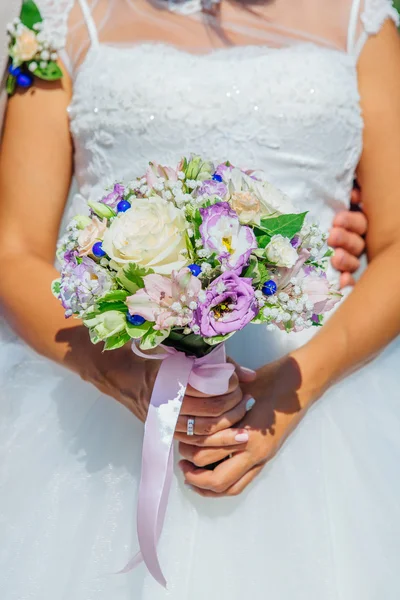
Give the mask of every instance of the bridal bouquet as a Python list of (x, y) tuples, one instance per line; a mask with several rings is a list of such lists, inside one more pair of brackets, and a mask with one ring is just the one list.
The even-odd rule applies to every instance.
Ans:
[[(233, 366), (225, 362), (224, 341), (249, 324), (264, 324), (267, 328), (291, 332), (322, 325), (324, 316), (342, 297), (326, 276), (327, 258), (331, 255), (326, 243), (327, 235), (306, 218), (306, 213), (296, 213), (289, 199), (269, 183), (261, 173), (236, 168), (228, 162), (216, 165), (197, 156), (182, 160), (175, 169), (151, 163), (144, 175), (128, 183), (117, 183), (101, 199), (88, 201), (91, 216), (75, 216), (57, 250), (62, 266), (60, 279), (53, 283), (53, 291), (64, 307), (66, 318), (74, 315), (82, 319), (93, 343), (104, 342), (105, 350), (117, 349), (133, 339), (132, 349), (138, 355), (163, 361), (156, 382), (147, 417), (143, 451), (142, 483), (139, 491), (138, 534), (142, 553), (128, 564), (129, 569), (142, 559), (159, 582), (165, 583), (158, 561), (155, 545), (162, 526), (172, 471), (172, 442), (177, 418), (188, 382), (204, 393), (214, 395), (226, 393)], [(156, 353), (143, 353), (161, 346)], [(149, 467), (154, 470), (153, 477), (147, 474)]]

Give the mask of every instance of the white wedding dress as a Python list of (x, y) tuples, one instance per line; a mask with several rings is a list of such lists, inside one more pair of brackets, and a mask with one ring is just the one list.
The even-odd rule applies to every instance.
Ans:
[[(34, 354), (4, 326), (0, 348), (0, 595), (2, 600), (239, 600), (398, 600), (400, 596), (400, 344), (395, 341), (374, 361), (330, 390), (310, 411), (277, 456), (241, 496), (223, 500), (203, 499), (184, 487), (179, 469), (175, 473), (164, 530), (159, 547), (160, 560), (169, 585), (167, 592), (151, 578), (143, 565), (127, 575), (114, 575), (138, 549), (135, 520), (143, 427), (126, 409), (74, 375)], [(290, 0), (245, 7), (239, 21), (229, 14), (240, 10), (235, 4), (226, 9), (226, 36), (237, 36), (238, 44), (229, 46), (223, 34), (208, 33), (193, 1), (177, 6), (178, 12), (161, 11), (160, 5), (131, 0), (97, 0), (91, 8), (84, 1), (44, 0), (38, 3), (54, 34), (66, 40), (64, 59), (74, 77), (74, 95), (68, 112), (75, 146), (75, 173), (81, 196), (95, 198), (108, 183), (142, 174), (149, 159), (172, 165), (183, 155), (192, 152), (244, 166), (263, 168), (270, 180), (284, 190), (301, 208), (310, 210), (327, 229), (335, 212), (346, 207), (362, 146), (362, 121), (356, 75), (357, 57), (369, 35), (377, 34), (385, 21), (397, 18), (389, 0)], [(294, 335), (266, 331), (262, 326), (249, 326), (228, 343), (228, 352), (243, 365), (258, 367), (306, 341), (310, 333)], [(79, 197), (69, 205), (70, 214), (80, 209)], [(222, 46), (205, 49), (207, 38)]]

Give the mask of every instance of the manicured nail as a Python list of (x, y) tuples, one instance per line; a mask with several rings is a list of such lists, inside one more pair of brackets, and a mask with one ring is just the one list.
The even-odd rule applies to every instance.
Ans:
[(244, 431), (239, 433), (235, 436), (235, 440), (240, 443), (243, 443), (248, 441), (249, 439), (249, 435), (247, 431)]
[(249, 398), (246, 403), (246, 412), (250, 411), (254, 406), (256, 402), (257, 401), (253, 398)]
[(256, 371), (252, 370), (252, 369), (241, 366), (240, 368), (242, 372), (247, 373), (253, 375), (257, 374), (256, 373)]

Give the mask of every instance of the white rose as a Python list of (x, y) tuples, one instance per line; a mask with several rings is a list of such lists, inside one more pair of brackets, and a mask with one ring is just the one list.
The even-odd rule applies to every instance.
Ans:
[(120, 265), (131, 262), (150, 269), (159, 274), (170, 274), (174, 270), (178, 270), (187, 265), (188, 261), (182, 258), (181, 251), (186, 249), (185, 233), (187, 226), (183, 213), (171, 203), (157, 196), (149, 198), (134, 200), (130, 209), (115, 218), (105, 233), (103, 243), (103, 248), (110, 258)]
[(289, 239), (284, 237), (281, 235), (276, 235), (271, 238), (270, 243), (266, 247), (266, 256), (270, 262), (280, 267), (292, 268), (296, 263), (298, 259), (298, 253), (292, 246)]
[(28, 28), (24, 26), (20, 26), (22, 27), (19, 33), (14, 46), (12, 50), (13, 58), (17, 60), (20, 63), (33, 59), (37, 53), (39, 49), (39, 45), (37, 39), (36, 34)]
[[(264, 180), (258, 181), (237, 168), (233, 169), (224, 176), (228, 183), (228, 187), (231, 197), (231, 203), (239, 205), (241, 209), (238, 214), (241, 222), (259, 224), (262, 217), (273, 215), (288, 214), (296, 212), (293, 205), (288, 196), (287, 196), (270, 183)], [(244, 204), (249, 204), (248, 210), (244, 211)]]

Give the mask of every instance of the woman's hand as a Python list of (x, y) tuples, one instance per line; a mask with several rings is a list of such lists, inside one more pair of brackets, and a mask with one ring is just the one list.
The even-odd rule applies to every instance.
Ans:
[(328, 241), (328, 244), (335, 249), (335, 253), (331, 260), (333, 267), (341, 273), (340, 282), (341, 288), (348, 286), (354, 285), (355, 282), (352, 276), (360, 267), (360, 262), (359, 258), (365, 250), (365, 241), (364, 237), (367, 231), (368, 222), (366, 217), (359, 207), (361, 203), (361, 190), (355, 187), (352, 192), (351, 201), (352, 210), (339, 212), (335, 217)]
[[(146, 418), (154, 384), (161, 364), (158, 360), (148, 360), (139, 358), (133, 354), (130, 346), (126, 345), (121, 349), (110, 352), (100, 353), (96, 352), (97, 348), (93, 348), (93, 360), (87, 361), (94, 366), (85, 374), (81, 374), (83, 378), (91, 382), (102, 392), (112, 397), (122, 404), (144, 423)], [(239, 384), (249, 384), (255, 380), (256, 372), (235, 365), (235, 371), (230, 379), (228, 392), (224, 395), (212, 397), (205, 395), (189, 386), (183, 401), (181, 413), (178, 419), (176, 437), (181, 440), (190, 441), (200, 435), (204, 436), (226, 428), (231, 427), (243, 418), (249, 405), (249, 396), (244, 396)], [(187, 421), (189, 417), (195, 418), (195, 436), (187, 436)]]
[[(227, 429), (209, 436), (197, 437), (189, 444), (180, 443), (180, 452), (184, 459), (180, 464), (185, 477), (185, 482), (201, 495), (215, 497), (236, 495), (242, 492), (276, 453), (291, 432), (304, 415), (308, 406), (322, 393), (314, 389), (307, 390), (301, 379), (299, 368), (296, 361), (290, 356), (262, 368), (255, 382), (243, 387), (253, 394), (256, 401), (253, 410), (247, 413), (237, 429)], [(202, 468), (207, 465), (223, 460), (213, 471)], [(236, 442), (238, 434), (242, 442), (240, 446)]]

